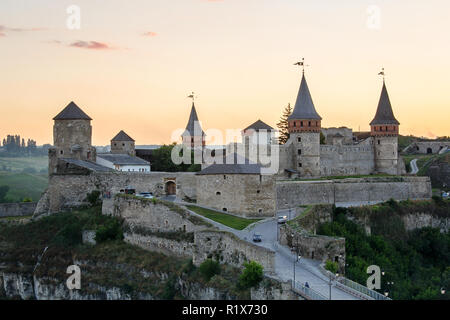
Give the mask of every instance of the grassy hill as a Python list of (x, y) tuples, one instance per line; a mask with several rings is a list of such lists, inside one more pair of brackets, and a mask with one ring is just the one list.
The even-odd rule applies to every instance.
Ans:
[(48, 186), (48, 179), (47, 174), (34, 174), (26, 173), (4, 172), (0, 172), (0, 186), (8, 186), (9, 190), (6, 196), (7, 202), (21, 202), (25, 198), (30, 198), (34, 201), (38, 201), (40, 199), (41, 195)]
[(20, 202), (26, 198), (30, 198), (34, 201), (38, 201), (40, 198), (43, 191), (47, 188), (48, 182), (48, 156), (37, 156), (35, 157), (0, 157), (0, 186), (8, 186), (9, 190), (5, 198), (4, 202)]

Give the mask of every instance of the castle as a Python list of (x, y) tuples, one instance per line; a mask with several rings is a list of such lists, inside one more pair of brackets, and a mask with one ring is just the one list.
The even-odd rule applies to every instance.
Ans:
[[(264, 148), (269, 155), (272, 149), (277, 151), (279, 156), (278, 176), (285, 176), (293, 178), (314, 178), (326, 176), (361, 175), (379, 174), (400, 175), (406, 173), (404, 162), (398, 154), (398, 145), (399, 123), (394, 115), (384, 79), (375, 117), (370, 123), (371, 131), (362, 140), (352, 134), (352, 130), (345, 127), (328, 129), (320, 127), (322, 118), (317, 112), (303, 71), (299, 90), (294, 109), (288, 120), (289, 139), (284, 145), (273, 147), (277, 142), (273, 137), (274, 129), (260, 119), (242, 131), (242, 141), (241, 145), (233, 143), (226, 146), (226, 154), (236, 152), (249, 159), (249, 149), (254, 145), (255, 151)], [(193, 106), (187, 127), (183, 137), (183, 144), (190, 147), (205, 145), (204, 138), (205, 134), (200, 126), (194, 104)], [(320, 137), (321, 133), (325, 139), (325, 143), (321, 144)]]
[[(371, 132), (356, 135), (348, 128), (321, 128), (321, 117), (316, 110), (303, 72), (295, 107), (288, 119), (290, 139), (283, 145), (278, 144), (272, 127), (259, 120), (242, 130), (242, 143), (230, 143), (224, 149), (213, 150), (213, 163), (203, 163), (201, 172), (155, 172), (150, 170), (150, 163), (136, 156), (135, 142), (129, 135), (122, 131), (111, 140), (111, 153), (98, 155), (91, 141), (92, 133), (91, 118), (80, 108), (72, 102), (54, 118), (54, 146), (49, 151), (49, 187), (39, 202), (34, 214), (52, 213), (85, 203), (87, 193), (98, 190), (110, 197), (130, 185), (137, 192), (152, 192), (155, 196), (173, 195), (182, 200), (195, 200), (198, 204), (221, 211), (249, 217), (272, 217), (280, 210), (309, 204), (372, 203), (391, 199), (426, 199), (431, 197), (430, 178), (405, 176), (405, 166), (397, 151), (399, 122), (395, 118), (384, 81), (375, 117), (371, 122)], [(205, 141), (206, 133), (201, 128), (194, 102), (192, 104), (190, 116), (182, 138), (184, 147), (202, 151), (206, 150)], [(272, 174), (267, 174), (266, 165), (260, 158), (252, 158), (250, 150), (261, 150), (278, 159), (279, 165)], [(334, 180), (332, 176), (350, 176), (349, 179)], [(363, 176), (352, 178), (353, 174)]]

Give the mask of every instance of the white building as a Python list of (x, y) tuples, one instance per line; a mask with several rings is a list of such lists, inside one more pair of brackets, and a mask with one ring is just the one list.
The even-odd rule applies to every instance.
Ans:
[(138, 172), (145, 172), (147, 173), (151, 171), (151, 166), (149, 162), (137, 157), (126, 154), (113, 154), (109, 153), (107, 154), (97, 154), (97, 158), (96, 162), (100, 165), (119, 171)]

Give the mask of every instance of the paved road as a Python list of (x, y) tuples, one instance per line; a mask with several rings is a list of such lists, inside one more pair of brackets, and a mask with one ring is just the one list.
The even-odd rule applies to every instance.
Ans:
[[(275, 218), (269, 218), (254, 224), (243, 230), (236, 230), (223, 225), (214, 221), (201, 216), (201, 218), (205, 219), (221, 230), (227, 231), (232, 233), (245, 241), (252, 242), (253, 234), (258, 232), (262, 237), (262, 241), (255, 244), (275, 251), (275, 272), (277, 277), (283, 281), (292, 280), (294, 276), (294, 261), (297, 259), (288, 247), (280, 245), (277, 241), (278, 224)], [(295, 264), (295, 280), (303, 284), (308, 283), (311, 288), (328, 298), (330, 295), (330, 290), (329, 279), (318, 270), (318, 266), (320, 262), (304, 258)], [(335, 287), (332, 282), (331, 295), (331, 299), (336, 300), (356, 300), (355, 297)], [(192, 214), (198, 216), (195, 212), (188, 210)], [(285, 215), (285, 212), (282, 212), (278, 215)], [(176, 201), (181, 204), (186, 204), (178, 201)]]
[(409, 173), (413, 174), (417, 174), (417, 173), (419, 170), (417, 164), (417, 160), (419, 159), (413, 159), (410, 163), (411, 168), (411, 172)]

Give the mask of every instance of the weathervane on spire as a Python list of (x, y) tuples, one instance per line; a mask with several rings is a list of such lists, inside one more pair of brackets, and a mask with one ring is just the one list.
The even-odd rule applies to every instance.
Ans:
[(191, 98), (193, 102), (194, 102), (194, 101), (196, 97), (194, 96), (194, 92), (191, 93), (191, 94), (187, 96), (187, 98)]
[(378, 75), (382, 75), (383, 77), (383, 83), (385, 80), (385, 70), (383, 66), (381, 73), (380, 71), (378, 74)]
[(302, 67), (302, 71), (304, 75), (305, 69), (305, 67), (310, 65), (305, 65), (305, 60), (306, 59), (302, 58), (302, 61), (300, 61), (293, 64), (296, 65), (297, 65)]

